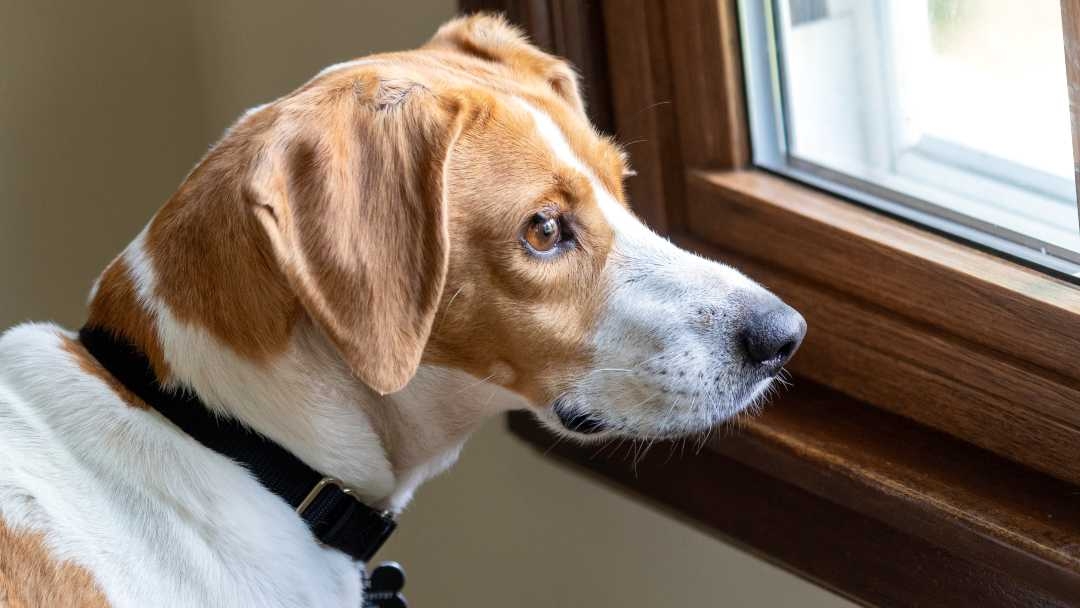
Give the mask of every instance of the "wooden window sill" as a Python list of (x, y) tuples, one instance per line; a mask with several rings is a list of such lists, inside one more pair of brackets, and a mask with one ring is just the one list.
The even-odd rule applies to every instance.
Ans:
[(1080, 489), (884, 411), (799, 378), (794, 389), (733, 433), (713, 437), (697, 455), (670, 444), (655, 445), (634, 467), (631, 452), (562, 443), (524, 414), (511, 415), (510, 429), (540, 450), (643, 497), (690, 522), (850, 598), (874, 605), (1078, 605), (1080, 596)]

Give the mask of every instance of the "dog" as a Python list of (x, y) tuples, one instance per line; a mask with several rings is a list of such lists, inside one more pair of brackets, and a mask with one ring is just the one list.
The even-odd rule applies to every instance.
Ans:
[[(245, 113), (189, 174), (177, 191), (97, 280), (90, 294), (87, 326), (78, 334), (51, 324), (25, 324), (6, 331), (0, 346), (0, 606), (359, 606), (364, 598), (363, 560), (316, 535), (306, 510), (329, 489), (356, 503), (348, 511), (391, 517), (405, 507), (418, 485), (450, 466), (468, 435), (487, 418), (511, 408), (527, 408), (551, 430), (584, 442), (620, 437), (669, 438), (699, 432), (733, 417), (759, 400), (803, 340), (807, 324), (795, 310), (738, 271), (680, 249), (645, 226), (630, 212), (623, 188), (628, 159), (615, 143), (591, 127), (572, 66), (538, 49), (499, 16), (478, 15), (451, 20), (418, 50), (371, 56), (328, 67), (294, 92)], [(261, 470), (227, 451), (255, 436), (287, 462), (322, 476), (299, 507), (269, 488)], [(220, 447), (186, 427), (183, 416), (204, 410), (215, 430), (235, 424)]]

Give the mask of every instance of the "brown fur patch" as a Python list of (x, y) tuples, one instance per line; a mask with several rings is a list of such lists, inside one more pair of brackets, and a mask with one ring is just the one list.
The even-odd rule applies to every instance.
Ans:
[(155, 292), (179, 321), (200, 325), (239, 354), (257, 363), (285, 349), (299, 310), (297, 302), (269, 251), (269, 246), (252, 210), (260, 204), (247, 186), (250, 167), (259, 152), (262, 133), (273, 123), (276, 113), (271, 109), (238, 125), (209, 153), (152, 221), (146, 239), (146, 252), (153, 264), (156, 276)]
[(501, 16), (481, 13), (453, 20), (442, 26), (425, 48), (436, 49), (452, 49), (484, 61), (506, 65), (518, 80), (533, 79), (542, 82), (584, 118), (585, 114), (584, 101), (580, 93), (577, 75), (567, 62), (542, 51), (530, 43), (525, 35)]
[(50, 557), (41, 534), (13, 531), (0, 519), (0, 606), (7, 608), (108, 608), (109, 604), (89, 573), (83, 568), (71, 562), (59, 562)]
[(146, 354), (158, 378), (162, 381), (168, 380), (170, 372), (159, 340), (156, 325), (151, 315), (140, 302), (130, 271), (123, 259), (118, 258), (112, 262), (100, 278), (97, 292), (90, 304), (87, 325), (109, 329), (136, 346)]
[(149, 409), (146, 403), (141, 400), (99, 363), (85, 348), (81, 343), (66, 336), (60, 336), (62, 343), (62, 348), (69, 353), (84, 372), (101, 380), (127, 404), (140, 409)]
[(436, 97), (407, 73), (359, 71), (344, 78), (329, 77), (321, 86), (308, 86), (280, 106), (281, 122), (266, 135), (267, 149), (254, 163), (249, 181), (264, 239), (269, 242), (268, 252), (297, 300), (336, 345), (357, 376), (379, 392), (397, 391), (410, 379), (419, 363), (441, 294), (448, 250), (445, 231), (446, 209), (442, 185), (444, 162), (456, 133), (461, 109), (454, 96)]

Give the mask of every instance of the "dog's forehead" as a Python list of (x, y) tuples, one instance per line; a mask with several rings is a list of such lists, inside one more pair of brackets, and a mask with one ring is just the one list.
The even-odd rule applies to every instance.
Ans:
[(599, 134), (587, 120), (558, 99), (515, 97), (508, 102), (527, 115), (526, 128), (536, 134), (543, 144), (563, 166), (598, 180), (600, 185), (617, 199), (622, 200), (622, 180), (626, 167), (623, 154), (611, 140)]

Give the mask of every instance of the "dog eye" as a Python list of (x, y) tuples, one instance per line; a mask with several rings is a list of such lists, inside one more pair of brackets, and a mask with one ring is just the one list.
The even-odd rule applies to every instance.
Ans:
[(532, 217), (525, 229), (523, 238), (529, 248), (538, 253), (546, 253), (554, 250), (562, 240), (562, 230), (558, 217), (550, 212), (539, 212)]

